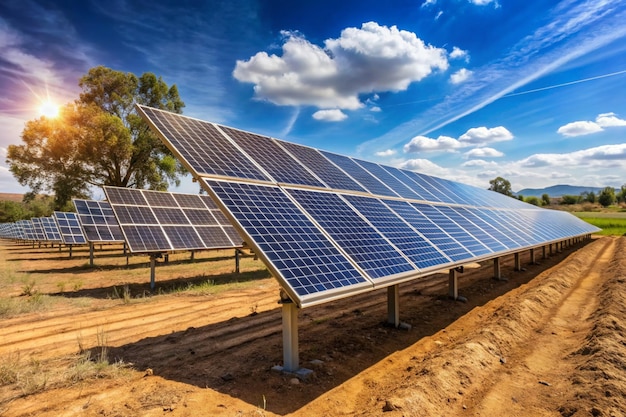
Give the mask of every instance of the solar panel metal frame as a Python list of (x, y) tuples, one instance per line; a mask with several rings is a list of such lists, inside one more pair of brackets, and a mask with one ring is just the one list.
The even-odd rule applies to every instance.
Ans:
[[(302, 307), (332, 300), (338, 298), (336, 291), (304, 297), (296, 292), (273, 264), (261, 245), (250, 234), (255, 226), (240, 223), (223, 198), (230, 198), (218, 190), (220, 183), (256, 184), (277, 187), (290, 196), (289, 190), (315, 190), (329, 193), (340, 199), (342, 195), (370, 196), (386, 201), (391, 208), (399, 202), (410, 205), (419, 213), (420, 204), (428, 206), (429, 214), (459, 227), (471, 240), (478, 253), (454, 257), (450, 263), (443, 265), (441, 269), (450, 269), (467, 263), (490, 259), (574, 237), (589, 235), (599, 229), (587, 224), (583, 227), (581, 219), (550, 216), (553, 220), (565, 224), (574, 223), (567, 229), (573, 232), (555, 235), (545, 230), (541, 231), (542, 239), (536, 239), (537, 228), (535, 223), (543, 221), (548, 217), (544, 210), (496, 193), (406, 170), (401, 170), (322, 151), (316, 150), (344, 175), (365, 190), (332, 189), (324, 181), (321, 187), (310, 183), (295, 184), (276, 181), (263, 167), (267, 162), (258, 161), (248, 145), (248, 153), (226, 133), (234, 129), (180, 115), (137, 105), (138, 112), (157, 133), (169, 149), (178, 157), (216, 202), (250, 245), (263, 260), (292, 300)], [(182, 155), (191, 151), (178, 149), (179, 139), (172, 140), (168, 135), (191, 135), (177, 130), (181, 125), (188, 124), (207, 125), (213, 130), (225, 132), (224, 138), (229, 139), (240, 154), (237, 158), (244, 158), (268, 178), (218, 175), (195, 169)], [(491, 249), (488, 245), (496, 238), (486, 231), (503, 224), (507, 225), (506, 231), (520, 232), (524, 236), (522, 245), (513, 249), (497, 247), (502, 250)], [(306, 162), (298, 160), (299, 150), (302, 146), (255, 134), (244, 132), (237, 136), (254, 135), (257, 145), (277, 144), (306, 170), (320, 180), (323, 175), (315, 175), (315, 166), (308, 167)], [(371, 288), (380, 288), (433, 273), (438, 268), (427, 268), (423, 271), (416, 268), (410, 271), (393, 275), (377, 280), (363, 274), (371, 283)], [(292, 195), (289, 200), (334, 243), (332, 236)], [(393, 178), (394, 186), (399, 188), (399, 194), (365, 168), (369, 167)], [(454, 207), (480, 209), (489, 221), (454, 211)], [(533, 230), (525, 234), (519, 219), (514, 215), (521, 211), (529, 211), (522, 216), (533, 225)], [(451, 243), (457, 242), (454, 238), (429, 220), (442, 239)], [(335, 244), (339, 251), (347, 257), (358, 271), (358, 263), (339, 244)], [(362, 291), (363, 287), (356, 286), (342, 290), (341, 297)], [(462, 226), (481, 232), (484, 242), (467, 232)], [(453, 220), (436, 207), (442, 207), (451, 216), (457, 220)], [(352, 177), (349, 171), (357, 172), (361, 179)], [(410, 190), (417, 195), (414, 199), (405, 197), (411, 194)], [(425, 201), (422, 197), (429, 195), (433, 198)], [(211, 146), (197, 141), (198, 146)], [(304, 159), (305, 152), (315, 157), (306, 150), (301, 153)], [(211, 161), (204, 161), (204, 165), (210, 165)], [(166, 120), (158, 119), (163, 115)], [(419, 227), (417, 222), (412, 228)], [(351, 185), (346, 188), (357, 188)]]
[(60, 233), (62, 242), (66, 245), (78, 245), (87, 244), (87, 241), (83, 233), (77, 214), (72, 212), (68, 212), (54, 211), (53, 216), (54, 218)]
[[(130, 253), (167, 253), (171, 252), (239, 248), (243, 247), (243, 242), (230, 222), (220, 221), (224, 218), (212, 199), (196, 194), (188, 194), (105, 186), (103, 188), (111, 208), (124, 236)], [(214, 219), (209, 224), (197, 224), (197, 210), (203, 210)]]

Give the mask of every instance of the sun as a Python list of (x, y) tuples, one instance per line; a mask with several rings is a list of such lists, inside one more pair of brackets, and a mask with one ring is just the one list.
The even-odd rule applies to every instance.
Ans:
[(49, 100), (43, 102), (39, 108), (39, 114), (47, 118), (56, 118), (59, 114), (59, 106), (53, 102)]

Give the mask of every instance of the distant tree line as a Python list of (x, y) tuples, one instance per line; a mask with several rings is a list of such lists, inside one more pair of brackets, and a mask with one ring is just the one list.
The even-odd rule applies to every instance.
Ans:
[(10, 223), (22, 220), (26, 220), (35, 217), (47, 217), (53, 214), (54, 206), (54, 197), (42, 195), (37, 197), (28, 198), (22, 202), (7, 200), (0, 201), (0, 223)]
[[(605, 207), (620, 203), (626, 204), (626, 183), (618, 190), (612, 187), (606, 187), (597, 194), (593, 192), (584, 192), (579, 195), (565, 195), (561, 196), (559, 202), (564, 205), (569, 205), (587, 203), (595, 204), (597, 203)], [(540, 198), (533, 196), (524, 197), (523, 195), (519, 195), (515, 196), (513, 192), (509, 181), (501, 177), (490, 180), (490, 185), (489, 190), (497, 192), (520, 200), (536, 206), (543, 206), (551, 204), (551, 199), (549, 195), (544, 193)]]

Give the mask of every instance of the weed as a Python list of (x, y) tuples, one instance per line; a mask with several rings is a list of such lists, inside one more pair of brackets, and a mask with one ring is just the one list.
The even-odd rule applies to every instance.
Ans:
[(81, 279), (73, 284), (73, 289), (75, 292), (81, 290), (83, 286), (83, 282)]
[(56, 283), (57, 288), (59, 293), (63, 293), (65, 291), (65, 287), (66, 283), (64, 281), (60, 281)]
[(16, 383), (18, 379), (19, 371), (19, 355), (11, 354), (6, 357), (0, 363), (0, 386), (8, 385)]
[(36, 283), (35, 280), (31, 280), (22, 287), (22, 291), (21, 295), (24, 296), (31, 296), (36, 292), (35, 287)]
[(256, 303), (251, 306), (250, 307), (250, 316), (256, 316), (258, 313), (258, 303)]

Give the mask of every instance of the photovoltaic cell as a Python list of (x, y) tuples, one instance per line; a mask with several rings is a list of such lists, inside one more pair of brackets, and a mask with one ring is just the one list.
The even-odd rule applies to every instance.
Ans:
[(305, 166), (324, 182), (329, 188), (341, 190), (349, 190), (363, 192), (367, 191), (344, 172), (322, 155), (318, 150), (287, 142), (281, 141), (276, 141), (283, 147), (300, 161), (301, 164)]
[(255, 161), (267, 172), (271, 175), (275, 182), (282, 183), (307, 185), (319, 187), (325, 186), (309, 172), (304, 166), (299, 163), (282, 148), (270, 138), (222, 126), (221, 129), (231, 138)]
[(33, 218), (31, 219), (33, 226), (34, 240), (39, 241), (47, 241), (46, 237), (42, 222), (40, 218)]
[(62, 242), (67, 245), (80, 244), (86, 244), (87, 242), (82, 230), (76, 213), (55, 211), (53, 215), (61, 235)]
[(462, 215), (455, 207), (448, 207), (442, 206), (437, 208), (440, 211), (450, 219), (460, 226), (462, 229), (478, 241), (491, 252), (497, 252), (506, 251), (508, 248), (503, 244), (474, 223), (466, 216)]
[(86, 238), (88, 242), (95, 243), (103, 243), (124, 242), (124, 237), (109, 203), (105, 201), (74, 199), (73, 202), (77, 212), (79, 220)]
[(409, 199), (421, 199), (419, 195), (381, 166), (375, 163), (358, 160), (355, 160), (356, 163), (372, 175), (384, 183), (388, 187), (392, 189), (395, 193), (402, 197)]
[(183, 250), (217, 249), (241, 247), (243, 242), (233, 227), (208, 196), (162, 192), (114, 187), (103, 187), (122, 230), (131, 252), (165, 252)]
[(350, 262), (291, 200), (279, 187), (233, 182), (205, 180), (207, 184), (233, 216), (237, 222), (263, 254), (280, 279), (301, 298), (305, 298), (357, 285), (368, 285), (367, 281)]
[(377, 231), (353, 210), (337, 195), (329, 193), (290, 189), (288, 191), (306, 211), (361, 268), (373, 279), (386, 277), (415, 270), (414, 266), (410, 264), (404, 256), (400, 253)]
[(398, 197), (398, 195), (355, 162), (351, 158), (344, 156), (322, 151), (323, 155), (330, 160), (354, 179), (371, 193), (377, 195)]
[(138, 106), (139, 110), (146, 115), (148, 120), (153, 123), (163, 136), (164, 140), (170, 143), (175, 150), (182, 156), (195, 171), (201, 174), (209, 174), (221, 176), (252, 179), (268, 181), (267, 177), (211, 123), (189, 118), (144, 106)]
[(378, 230), (420, 269), (424, 269), (449, 263), (452, 261), (436, 248), (412, 227), (399, 217), (386, 206), (383, 201), (373, 198), (347, 195), (343, 197), (364, 216)]
[(61, 236), (57, 225), (53, 218), (54, 217), (43, 217), (41, 219), (45, 234), (46, 234), (46, 239), (53, 242), (56, 241), (61, 241)]

